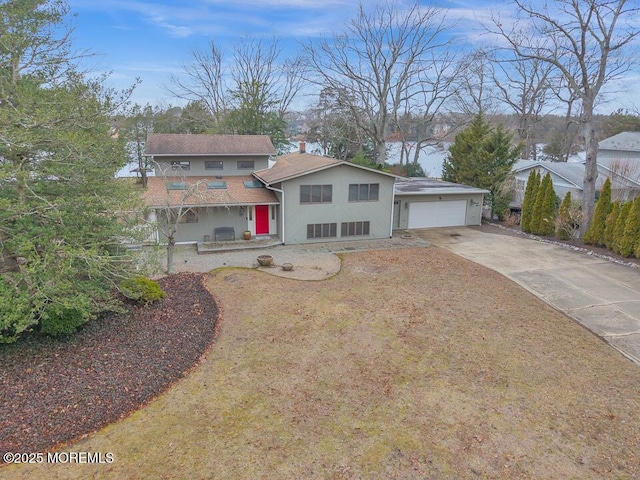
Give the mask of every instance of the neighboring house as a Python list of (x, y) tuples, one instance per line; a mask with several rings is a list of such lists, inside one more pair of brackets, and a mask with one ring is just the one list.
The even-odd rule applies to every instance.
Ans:
[[(556, 195), (563, 199), (567, 192), (571, 192), (572, 199), (577, 200), (582, 199), (584, 171), (584, 165), (581, 163), (572, 163), (526, 160), (518, 160), (512, 169), (515, 180), (515, 191), (513, 200), (511, 206), (517, 209), (521, 208), (529, 176), (532, 170), (537, 170), (543, 178), (547, 173), (550, 173)], [(597, 189), (600, 188), (604, 180), (599, 176), (597, 183)]]
[[(640, 132), (623, 132), (600, 142), (597, 157), (597, 163), (598, 177), (596, 181), (596, 191), (600, 190), (606, 178), (610, 178), (612, 185), (612, 199), (624, 201), (635, 198), (640, 194)], [(543, 176), (550, 172), (556, 195), (562, 200), (569, 190), (574, 200), (582, 200), (585, 162), (571, 163), (525, 160), (519, 160), (514, 166), (513, 171), (515, 179), (515, 191), (512, 208), (521, 208), (527, 182), (530, 172), (534, 169), (538, 170)]]
[(156, 220), (158, 210), (187, 208), (175, 241), (187, 243), (215, 240), (220, 231), (227, 240), (230, 230), (234, 238), (240, 238), (243, 231), (248, 230), (254, 235), (269, 235), (286, 244), (382, 238), (391, 237), (393, 229), (480, 224), (484, 190), (423, 178), (404, 179), (385, 172), (332, 158), (305, 153), (303, 141), (299, 152), (282, 155), (271, 163), (274, 148), (267, 136), (168, 134), (149, 134), (146, 144), (146, 155), (152, 156), (156, 167), (156, 176), (150, 177), (144, 199), (151, 212), (150, 220)]
[(628, 200), (635, 198), (640, 194), (640, 132), (623, 132), (599, 142), (598, 154), (597, 158), (599, 174), (610, 177), (612, 184), (612, 199)]

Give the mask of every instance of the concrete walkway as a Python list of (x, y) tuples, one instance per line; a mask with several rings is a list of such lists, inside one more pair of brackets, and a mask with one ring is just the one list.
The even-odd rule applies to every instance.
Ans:
[(598, 335), (633, 361), (640, 365), (640, 269), (618, 264), (553, 245), (533, 240), (483, 232), (470, 228), (440, 228), (425, 230), (417, 230), (412, 233), (434, 245), (445, 249), (501, 273)]

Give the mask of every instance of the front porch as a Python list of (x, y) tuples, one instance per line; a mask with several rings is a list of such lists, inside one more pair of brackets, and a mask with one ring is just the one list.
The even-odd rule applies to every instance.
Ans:
[(200, 241), (196, 242), (197, 255), (212, 253), (227, 252), (247, 250), (266, 248), (283, 244), (277, 236), (265, 235), (257, 235), (248, 240), (243, 239), (219, 241)]

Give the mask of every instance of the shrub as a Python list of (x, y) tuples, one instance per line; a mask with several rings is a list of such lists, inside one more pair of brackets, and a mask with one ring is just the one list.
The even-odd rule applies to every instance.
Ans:
[(538, 193), (539, 197), (542, 193), (542, 203), (540, 213), (539, 234), (546, 236), (550, 236), (554, 234), (555, 230), (556, 202), (557, 197), (556, 197), (551, 177), (548, 172), (544, 179), (545, 187), (543, 191)]
[(572, 237), (572, 233), (574, 228), (574, 224), (571, 211), (572, 202), (571, 197), (571, 192), (568, 191), (562, 203), (555, 221), (556, 233), (557, 238), (561, 240), (568, 240)]
[(503, 211), (502, 218), (502, 220), (507, 226), (511, 227), (515, 227), (520, 221), (520, 216), (516, 213), (512, 212), (511, 209), (508, 208)]
[(125, 297), (138, 303), (144, 304), (151, 303), (162, 299), (166, 297), (166, 293), (162, 289), (156, 281), (143, 277), (137, 276), (122, 282), (120, 286), (120, 290)]
[(0, 277), (0, 343), (11, 343), (16, 341), (22, 333), (29, 330), (29, 328), (37, 323), (31, 311), (31, 305), (29, 291), (15, 287), (7, 279)]
[(73, 334), (79, 327), (87, 322), (91, 319), (90, 307), (83, 308), (82, 304), (87, 302), (79, 298), (78, 304), (50, 304), (46, 306), (40, 316), (40, 330), (43, 334), (57, 337), (60, 336), (67, 336)]

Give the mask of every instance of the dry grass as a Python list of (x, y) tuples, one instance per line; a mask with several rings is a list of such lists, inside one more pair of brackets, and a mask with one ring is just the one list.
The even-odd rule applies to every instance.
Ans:
[(116, 460), (112, 465), (0, 469), (0, 478), (207, 478), (276, 479), (481, 478), (628, 479), (640, 477), (640, 426), (636, 418), (640, 407), (640, 369), (585, 330), (496, 273), (435, 247), (346, 254), (341, 274), (323, 282), (300, 282), (246, 269), (225, 269), (214, 272), (208, 284), (223, 310), (220, 335), (204, 363), (183, 381), (142, 411), (67, 449), (113, 452)]

